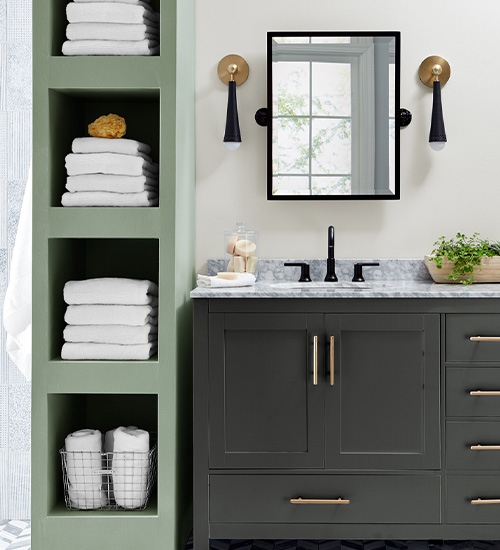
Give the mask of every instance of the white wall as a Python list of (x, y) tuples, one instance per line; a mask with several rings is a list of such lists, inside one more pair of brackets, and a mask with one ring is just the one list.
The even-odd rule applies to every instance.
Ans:
[[(231, 229), (241, 219), (260, 232), (261, 257), (325, 258), (327, 251), (327, 225), (334, 224), (337, 234), (336, 257), (419, 257), (430, 250), (434, 241), (441, 235), (475, 231), (494, 239), (500, 239), (500, 132), (498, 108), (500, 92), (499, 18), (500, 4), (497, 0), (439, 0), (402, 1), (388, 0), (197, 0), (196, 118), (197, 124), (197, 269), (203, 270), (208, 257), (223, 257), (223, 230)], [(401, 132), (401, 201), (306, 202), (266, 201), (266, 130), (255, 123), (254, 114), (258, 108), (266, 106), (266, 34), (268, 30), (401, 30), (401, 105), (413, 113), (413, 123)], [(216, 71), (219, 60), (228, 53), (239, 53), (249, 62), (250, 77), (237, 91), (243, 144), (237, 152), (227, 152), (223, 144), (227, 89), (219, 80)], [(448, 144), (441, 153), (430, 151), (428, 141), (433, 91), (421, 84), (417, 75), (420, 62), (429, 55), (441, 55), (451, 63), (451, 79), (441, 92)]]

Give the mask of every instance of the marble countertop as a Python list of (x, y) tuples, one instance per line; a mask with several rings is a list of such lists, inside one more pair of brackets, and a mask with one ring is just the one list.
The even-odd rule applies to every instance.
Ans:
[(301, 283), (299, 288), (297, 283), (283, 282), (257, 282), (253, 287), (223, 288), (196, 288), (190, 294), (192, 298), (435, 298), (500, 298), (500, 284), (475, 284), (466, 286), (459, 284), (438, 284), (428, 281), (391, 280), (385, 282), (377, 281), (361, 283), (342, 282), (334, 283)]
[[(259, 260), (259, 280), (253, 287), (221, 288), (196, 288), (190, 294), (192, 298), (435, 298), (500, 298), (500, 284), (437, 284), (433, 282), (421, 258), (407, 259), (336, 259), (336, 272), (339, 279), (338, 283), (323, 283), (327, 267), (325, 260), (319, 259), (298, 260), (264, 259)], [(364, 269), (365, 283), (352, 283), (353, 264), (359, 261), (380, 263), (379, 267), (369, 267)], [(284, 268), (284, 262), (307, 262), (310, 266), (312, 283), (296, 283), (301, 272), (298, 267)], [(212, 259), (207, 261), (207, 273), (214, 276), (218, 271), (224, 271), (225, 264), (223, 259)]]

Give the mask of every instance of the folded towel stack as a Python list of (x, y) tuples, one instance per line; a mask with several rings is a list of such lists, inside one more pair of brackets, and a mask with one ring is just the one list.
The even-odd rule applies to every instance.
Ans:
[(149, 0), (75, 0), (68, 4), (66, 9), (68, 24), (66, 33), (68, 40), (64, 42), (62, 49), (63, 55), (74, 56), (106, 55), (129, 56), (147, 56), (159, 54), (159, 14), (150, 7)]
[(145, 206), (158, 206), (158, 190), (159, 166), (148, 156), (151, 150), (149, 146), (134, 140), (122, 138), (118, 139), (110, 139), (94, 137), (86, 137), (73, 139), (72, 152), (66, 156), (66, 167), (68, 176), (66, 186), (68, 190), (62, 197), (62, 206)]
[(87, 280), (66, 282), (64, 289), (64, 299), (68, 307), (65, 315), (66, 327), (63, 334), (65, 342), (62, 347), (61, 356), (63, 360), (147, 360), (157, 352), (158, 338), (158, 286), (150, 281), (119, 278), (97, 278)]

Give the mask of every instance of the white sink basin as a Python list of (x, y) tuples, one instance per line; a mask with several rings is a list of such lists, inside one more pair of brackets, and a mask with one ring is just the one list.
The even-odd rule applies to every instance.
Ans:
[(331, 290), (332, 292), (340, 290), (366, 290), (372, 288), (368, 283), (347, 283), (311, 282), (308, 283), (304, 282), (285, 282), (281, 283), (272, 284), (271, 287), (278, 290), (298, 290), (303, 291), (326, 290)]

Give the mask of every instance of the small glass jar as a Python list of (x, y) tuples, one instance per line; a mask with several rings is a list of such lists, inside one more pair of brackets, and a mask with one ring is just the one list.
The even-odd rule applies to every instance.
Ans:
[(259, 237), (258, 232), (246, 229), (246, 223), (242, 222), (236, 222), (237, 230), (224, 232), (225, 267), (227, 272), (232, 272), (251, 273), (257, 277), (258, 270)]

